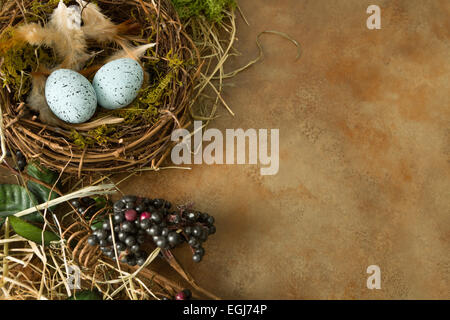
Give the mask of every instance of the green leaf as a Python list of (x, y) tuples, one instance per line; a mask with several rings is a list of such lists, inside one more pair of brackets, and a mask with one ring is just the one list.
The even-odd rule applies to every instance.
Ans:
[[(0, 218), (5, 217), (27, 209), (39, 203), (33, 193), (27, 191), (25, 188), (18, 185), (6, 184), (0, 184)], [(34, 212), (23, 217), (25, 220), (33, 222), (43, 222), (43, 219), (39, 212)], [(3, 221), (0, 219), (0, 226), (3, 224), (4, 220)]]
[[(26, 169), (28, 174), (29, 175), (49, 185), (53, 186), (58, 178), (58, 174), (48, 169), (33, 163), (28, 164)], [(37, 183), (32, 181), (28, 181), (27, 184), (28, 189), (35, 195), (37, 199), (39, 204), (58, 198), (59, 196), (56, 192), (52, 191), (49, 199), (50, 189)], [(58, 184), (56, 187), (59, 188)], [(52, 207), (48, 209), (55, 208)]]
[(76, 293), (71, 297), (66, 300), (103, 300), (101, 295), (98, 292), (94, 291), (85, 290)]
[(96, 202), (96, 207), (100, 209), (100, 208), (104, 208), (107, 204), (107, 199), (106, 201), (105, 197), (94, 197), (94, 199)]
[(9, 216), (9, 221), (11, 226), (16, 233), (21, 236), (38, 244), (42, 244), (42, 231), (44, 234), (44, 245), (49, 245), (51, 241), (58, 241), (60, 238), (54, 233), (50, 231), (45, 231), (17, 217), (13, 216)]
[(0, 184), (0, 216), (7, 216), (29, 208), (35, 206), (37, 203), (37, 199), (33, 194), (29, 194), (26, 189), (18, 185), (6, 184)]
[(91, 229), (95, 231), (95, 230), (100, 229), (102, 228), (103, 224), (103, 220), (98, 220), (91, 225)]

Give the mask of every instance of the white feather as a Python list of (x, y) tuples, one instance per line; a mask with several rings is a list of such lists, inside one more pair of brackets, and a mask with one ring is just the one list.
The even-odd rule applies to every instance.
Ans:
[(87, 52), (86, 40), (81, 27), (81, 8), (76, 9), (75, 6), (68, 8), (61, 0), (52, 14), (50, 20), (50, 27), (58, 37), (57, 41), (54, 42), (53, 46), (58, 54), (63, 60), (61, 64), (61, 67), (70, 69), (79, 70), (84, 67), (85, 62), (91, 57)]
[(124, 49), (123, 49), (119, 51), (109, 58), (106, 62), (108, 62), (122, 58), (128, 58), (126, 57), (133, 59), (137, 61), (143, 56), (148, 49), (153, 47), (156, 46), (156, 43), (152, 43), (148, 44), (136, 47), (124, 46)]

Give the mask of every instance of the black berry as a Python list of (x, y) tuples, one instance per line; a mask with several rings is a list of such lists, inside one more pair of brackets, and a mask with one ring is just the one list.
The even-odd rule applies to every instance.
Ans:
[(116, 213), (114, 216), (114, 223), (118, 224), (124, 221), (125, 220), (124, 215), (120, 213)]
[(126, 241), (124, 241), (127, 246), (130, 247), (134, 245), (135, 243), (136, 245), (136, 238), (132, 236), (128, 236), (125, 240)]
[(194, 254), (193, 257), (193, 261), (197, 263), (200, 262), (201, 262), (202, 258), (202, 256), (198, 254)]
[(127, 221), (126, 221), (122, 223), (121, 228), (123, 231), (128, 232), (132, 232), (132, 231), (134, 227), (134, 226), (131, 222)]
[(98, 244), (99, 244), (99, 240), (96, 235), (91, 235), (88, 239), (88, 241), (87, 239), (89, 245), (94, 246)]

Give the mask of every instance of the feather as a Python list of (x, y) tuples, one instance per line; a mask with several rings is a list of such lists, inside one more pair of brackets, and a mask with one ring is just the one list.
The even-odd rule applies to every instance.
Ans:
[(15, 36), (18, 40), (26, 41), (32, 45), (39, 46), (43, 45), (51, 47), (54, 41), (53, 31), (48, 28), (42, 27), (41, 25), (34, 23), (28, 24), (19, 26), (16, 31)]
[(110, 42), (114, 41), (117, 35), (117, 27), (111, 20), (101, 13), (100, 9), (97, 5), (92, 3), (88, 3), (82, 0), (78, 0), (79, 5), (83, 8), (82, 13), (82, 17), (83, 23), (82, 30), (86, 38), (96, 40), (100, 42)]
[(38, 73), (32, 73), (32, 89), (27, 99), (27, 105), (33, 110), (39, 113), (39, 119), (44, 123), (52, 125), (61, 125), (62, 123), (52, 112), (49, 107), (46, 100), (45, 96), (45, 92), (46, 76), (42, 74)]
[(76, 9), (77, 6), (72, 6), (68, 8), (61, 0), (58, 6), (54, 11), (51, 16), (49, 24), (54, 33), (54, 38), (53, 46), (59, 57), (63, 57), (60, 68), (65, 68), (79, 70), (83, 67), (86, 61), (91, 57), (87, 52), (86, 40), (82, 30), (81, 29), (81, 8)]
[(88, 3), (82, 0), (77, 0), (77, 2), (82, 9), (82, 15), (83, 25), (81, 28), (86, 38), (95, 40), (99, 42), (115, 42), (118, 40), (141, 40), (137, 37), (123, 36), (131, 30), (139, 28), (139, 24), (126, 21), (118, 25), (114, 24), (111, 20), (102, 13), (97, 5), (92, 3)]
[(156, 43), (152, 43), (144, 45), (143, 45), (136, 47), (132, 47), (125, 44), (122, 44), (123, 49), (119, 51), (109, 58), (105, 63), (122, 58), (128, 58), (126, 57), (133, 59), (137, 61), (143, 56), (148, 49), (153, 47), (156, 46)]
[(20, 39), (37, 46), (44, 45), (55, 49), (57, 55), (61, 62), (60, 68), (65, 68), (79, 70), (83, 67), (86, 61), (91, 57), (87, 51), (86, 39), (81, 28), (81, 9), (77, 6), (72, 6), (68, 8), (61, 0), (56, 8), (53, 12), (50, 18), (50, 22), (44, 26), (37, 24), (28, 24), (20, 26), (17, 30), (16, 36)]

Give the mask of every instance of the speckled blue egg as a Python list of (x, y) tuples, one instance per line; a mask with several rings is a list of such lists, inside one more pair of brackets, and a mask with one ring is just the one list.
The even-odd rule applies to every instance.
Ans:
[(97, 99), (95, 91), (89, 80), (82, 75), (70, 69), (59, 69), (51, 73), (46, 82), (45, 91), (45, 96), (48, 104), (53, 113), (60, 119), (71, 124), (77, 124), (85, 122), (93, 116), (96, 110), (97, 104)]
[(118, 109), (130, 105), (132, 101), (136, 98), (143, 83), (144, 75), (144, 71), (137, 61), (129, 58), (123, 58), (109, 62), (99, 69), (94, 77), (93, 86), (96, 92), (99, 105), (107, 109)]

